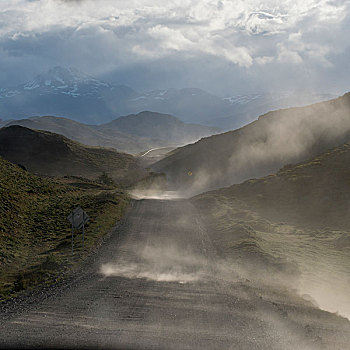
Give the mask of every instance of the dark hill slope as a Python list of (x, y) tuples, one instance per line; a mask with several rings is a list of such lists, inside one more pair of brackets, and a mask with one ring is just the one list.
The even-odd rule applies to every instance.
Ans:
[(0, 129), (0, 155), (13, 163), (24, 165), (31, 172), (44, 175), (58, 176), (69, 175), (83, 176), (90, 178), (96, 178), (103, 172), (108, 173), (117, 183), (129, 184), (139, 179), (145, 175), (144, 171), (138, 166), (136, 159), (132, 156), (127, 154), (119, 153), (113, 149), (86, 146), (73, 141), (63, 136), (45, 131), (34, 130), (19, 126), (11, 126)]
[(179, 148), (170, 155), (153, 166), (153, 170), (165, 172), (168, 176), (169, 182), (174, 187), (196, 193), (213, 188), (221, 187), (240, 182), (253, 177), (263, 176), (278, 170), (285, 164), (299, 162), (328, 149), (346, 142), (350, 135), (350, 93), (339, 98), (305, 107), (294, 108), (276, 111), (265, 114), (256, 121), (240, 129), (200, 140), (194, 144)]

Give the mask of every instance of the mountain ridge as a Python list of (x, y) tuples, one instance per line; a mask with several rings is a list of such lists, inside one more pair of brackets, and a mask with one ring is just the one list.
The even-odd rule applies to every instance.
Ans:
[(311, 103), (335, 96), (304, 92), (265, 94), (253, 94), (241, 96), (219, 97), (198, 88), (172, 88), (139, 92), (127, 86), (106, 82), (83, 73), (73, 68), (65, 68), (57, 66), (45, 73), (36, 76), (32, 80), (14, 87), (0, 89), (0, 116), (7, 119), (17, 119), (29, 116), (37, 116), (54, 115), (62, 117), (66, 117), (89, 124), (97, 124), (109, 122), (119, 116), (133, 114), (149, 110), (161, 113), (177, 115), (184, 122), (202, 124), (221, 128), (227, 130), (237, 128), (253, 120), (259, 115), (273, 109)]
[(8, 123), (3, 123), (3, 126), (19, 125), (34, 129), (50, 131), (61, 134), (69, 138), (88, 145), (99, 146), (112, 147), (124, 152), (135, 154), (146, 151), (153, 148), (169, 147), (175, 147), (182, 144), (195, 141), (205, 136), (219, 132), (219, 129), (198, 125), (184, 123), (175, 117), (158, 113), (150, 112), (142, 112), (137, 115), (131, 115), (122, 117), (105, 124), (95, 125), (90, 125), (77, 122), (68, 118), (49, 116), (35, 117), (19, 120), (13, 120)]

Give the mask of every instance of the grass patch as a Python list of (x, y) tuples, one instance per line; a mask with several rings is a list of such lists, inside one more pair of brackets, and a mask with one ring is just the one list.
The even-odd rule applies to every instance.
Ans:
[[(129, 202), (127, 194), (117, 187), (109, 187), (90, 180), (78, 179), (52, 179), (35, 176), (16, 166), (0, 158), (0, 300), (6, 299), (17, 294), (25, 289), (32, 288), (43, 283), (52, 283), (64, 272), (76, 267), (94, 248), (101, 239), (116, 223), (122, 216)], [(85, 229), (85, 244), (83, 250), (81, 233), (75, 234), (75, 255), (71, 255), (71, 228), (67, 218), (68, 214), (77, 206), (82, 207), (89, 216), (90, 220)]]

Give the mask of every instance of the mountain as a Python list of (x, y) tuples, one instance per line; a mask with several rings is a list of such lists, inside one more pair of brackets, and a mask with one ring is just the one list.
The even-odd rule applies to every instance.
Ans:
[(208, 231), (215, 245), (231, 259), (233, 264), (238, 271), (248, 271), (251, 276), (269, 279), (279, 279), (283, 286), (287, 284), (323, 309), (350, 318), (350, 303), (348, 293), (350, 286), (350, 219), (349, 215), (350, 193), (349, 181), (350, 177), (350, 142), (330, 149), (306, 161), (297, 164), (285, 166), (276, 173), (257, 179), (253, 179), (225, 188), (201, 194), (192, 199), (193, 204), (198, 208), (209, 227)]
[(273, 109), (312, 103), (332, 97), (328, 95), (304, 93), (255, 94), (222, 98), (196, 88), (192, 88), (156, 90), (140, 93), (127, 86), (108, 83), (85, 74), (72, 68), (55, 67), (47, 72), (39, 75), (30, 81), (15, 87), (0, 89), (0, 116), (4, 119), (17, 119), (34, 116), (52, 115), (66, 117), (88, 124), (97, 124), (109, 122), (119, 116), (132, 114), (136, 114), (142, 111), (155, 111), (155, 112), (175, 115), (187, 123), (198, 123), (221, 128), (227, 130), (239, 127), (253, 120), (259, 115)]
[[(231, 115), (233, 111), (229, 102), (221, 98), (197, 88), (187, 88), (179, 89), (171, 88), (169, 89), (152, 91), (141, 94), (137, 97), (129, 100), (129, 109), (137, 111), (150, 110), (162, 113), (169, 113), (180, 117), (182, 121), (193, 123), (200, 123), (220, 127), (210, 122), (214, 117)], [(242, 123), (240, 119), (237, 123)]]
[(93, 146), (112, 147), (119, 151), (134, 154), (153, 148), (163, 147), (167, 146), (169, 142), (142, 137), (138, 137), (120, 132), (117, 130), (99, 130), (98, 126), (80, 123), (70, 119), (61, 117), (43, 116), (11, 121), (3, 126), (18, 125), (33, 129), (48, 131), (66, 136), (66, 137), (84, 144)]
[(4, 126), (19, 125), (33, 129), (44, 130), (61, 134), (69, 138), (88, 145), (96, 146), (113, 147), (120, 151), (135, 154), (146, 151), (150, 149), (166, 147), (176, 147), (183, 144), (196, 141), (201, 138), (221, 131), (215, 128), (192, 124), (186, 124), (173, 116), (150, 112), (143, 112), (136, 115), (132, 115), (121, 117), (109, 123), (98, 125), (89, 125), (77, 122), (67, 118), (50, 116), (38, 117), (11, 121)]
[(118, 118), (109, 123), (103, 124), (98, 127), (98, 130), (108, 133), (112, 130), (139, 137), (146, 137), (158, 140), (166, 141), (179, 144), (194, 142), (203, 137), (218, 133), (221, 129), (194, 124), (186, 124), (175, 117), (171, 115), (145, 111), (135, 115), (134, 114)]
[(185, 146), (174, 151), (167, 157), (152, 166), (153, 170), (166, 173), (170, 185), (174, 188), (185, 190), (189, 193), (196, 193), (237, 183), (247, 179), (266, 175), (275, 171), (287, 163), (293, 163), (304, 160), (327, 149), (346, 142), (350, 136), (350, 92), (340, 98), (308, 106), (288, 109), (271, 112), (262, 116), (256, 121), (240, 129), (202, 139), (194, 144)]
[(337, 96), (330, 94), (324, 94), (306, 91), (288, 91), (286, 92), (264, 93), (257, 94), (237, 95), (223, 99), (226, 100), (231, 104), (231, 114), (227, 116), (214, 117), (211, 121), (208, 120), (206, 124), (211, 125), (216, 125), (225, 130), (230, 130), (238, 128), (256, 119), (257, 117), (270, 111), (285, 108), (305, 106), (311, 104), (336, 98)]
[(116, 182), (125, 185), (129, 185), (146, 176), (146, 172), (139, 166), (137, 160), (131, 155), (117, 152), (117, 150), (98, 147), (86, 146), (71, 140), (61, 135), (43, 131), (34, 130), (19, 126), (8, 126), (0, 129), (0, 156), (13, 163), (22, 165), (30, 172), (42, 175), (59, 176), (72, 175), (95, 179), (105, 171)]
[(115, 85), (106, 83), (82, 73), (72, 68), (67, 69), (60, 67), (55, 67), (46, 73), (36, 76), (33, 80), (20, 85), (14, 88), (6, 88), (0, 90), (0, 99), (1, 103), (0, 112), (3, 118), (10, 119), (8, 118), (18, 119), (30, 115), (34, 116), (47, 115), (69, 116), (78, 121), (83, 121), (86, 123), (98, 123), (110, 120), (118, 116), (119, 112), (125, 110), (124, 104), (129, 98), (134, 98), (139, 95), (131, 88), (121, 85)]

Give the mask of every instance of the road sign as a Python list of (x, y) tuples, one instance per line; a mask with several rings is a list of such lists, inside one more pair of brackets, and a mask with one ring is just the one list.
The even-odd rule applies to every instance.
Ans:
[(84, 227), (87, 222), (89, 221), (89, 217), (84, 211), (81, 207), (78, 207), (73, 210), (71, 214), (69, 214), (67, 218), (70, 223), (71, 223), (72, 227), (72, 254), (74, 254), (74, 229), (83, 229), (83, 249), (84, 247), (84, 241), (85, 231)]
[(75, 229), (80, 229), (89, 221), (89, 217), (84, 211), (81, 207), (78, 207), (74, 209), (71, 214), (69, 214), (67, 218)]

